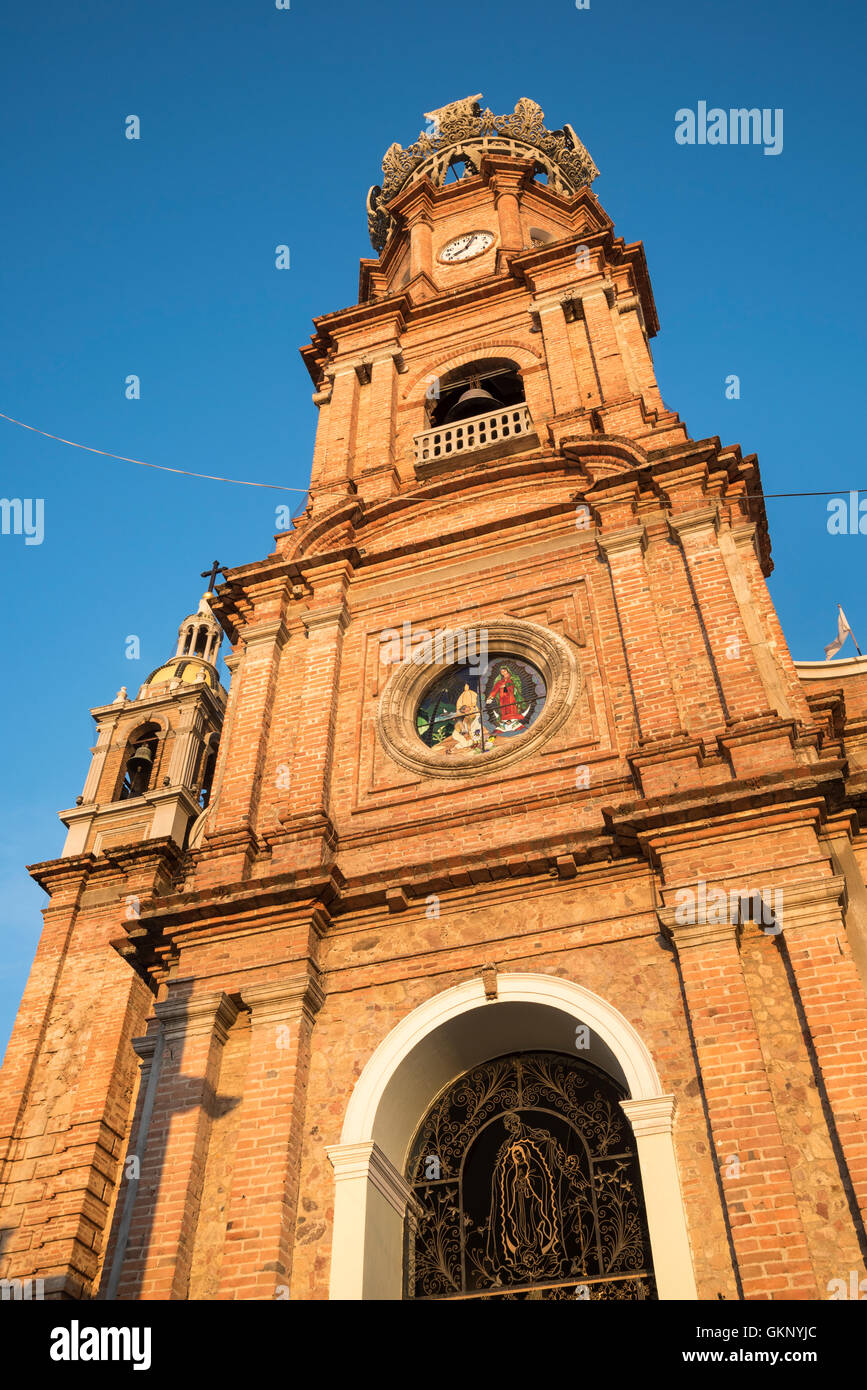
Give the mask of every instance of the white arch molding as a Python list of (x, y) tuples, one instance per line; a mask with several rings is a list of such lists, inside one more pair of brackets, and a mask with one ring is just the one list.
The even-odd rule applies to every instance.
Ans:
[(336, 1176), (330, 1295), (332, 1299), (401, 1299), (403, 1295), (404, 1223), (413, 1195), (403, 1175), (413, 1134), (442, 1087), (475, 1065), (507, 1053), (535, 1050), (574, 1052), (577, 1025), (590, 1028), (590, 1047), (580, 1055), (625, 1085), (630, 1099), (620, 1102), (633, 1127), (641, 1174), (657, 1291), (660, 1299), (695, 1299), (697, 1295), (673, 1139), (675, 1096), (663, 1094), (651, 1055), (637, 1031), (611, 1004), (582, 986), (555, 976), (516, 972), (497, 975), (497, 999), (488, 999), (479, 976), (436, 995), (414, 1010), (391, 1031), (369, 1059), (350, 1097), (339, 1144), (326, 1148)]

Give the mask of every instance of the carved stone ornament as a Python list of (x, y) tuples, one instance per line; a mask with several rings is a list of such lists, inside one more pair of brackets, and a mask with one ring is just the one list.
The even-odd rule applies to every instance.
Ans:
[(464, 158), (473, 172), (477, 172), (484, 154), (506, 154), (518, 158), (537, 157), (549, 174), (549, 184), (555, 192), (570, 194), (591, 183), (600, 171), (570, 125), (554, 131), (546, 130), (543, 111), (532, 99), (520, 98), (511, 114), (496, 116), (489, 109), (481, 110), (477, 97), (466, 97), (428, 114), (428, 126), (407, 150), (395, 142), (388, 149), (382, 162), (383, 183), (370, 189), (367, 205), (369, 231), (372, 245), (378, 253), (384, 248), (393, 222), (386, 205), (412, 178), (427, 176), (436, 187), (442, 186), (453, 158)]
[(428, 687), (449, 668), (433, 661), (417, 664), (411, 660), (395, 665), (380, 698), (375, 721), (378, 738), (387, 754), (396, 762), (420, 776), (457, 780), (488, 776), (536, 752), (563, 726), (573, 709), (581, 688), (580, 668), (574, 650), (564, 638), (549, 629), (524, 620), (508, 619), (479, 623), (478, 630), (486, 634), (487, 649), (492, 660), (498, 656), (520, 658), (534, 665), (544, 678), (547, 693), (544, 707), (535, 722), (518, 738), (492, 748), (481, 757), (475, 752), (456, 751), (446, 758), (423, 742), (416, 729), (417, 708)]

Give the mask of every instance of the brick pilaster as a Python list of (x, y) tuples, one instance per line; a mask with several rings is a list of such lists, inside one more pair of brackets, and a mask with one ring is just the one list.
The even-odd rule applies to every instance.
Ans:
[(223, 992), (198, 996), (172, 997), (154, 1006), (156, 1015), (165, 1032), (164, 1052), (155, 1094), (153, 1114), (142, 1159), (140, 1184), (117, 1295), (119, 1299), (185, 1299), (187, 1293), (211, 1124), (214, 1097), (217, 1092), (222, 1050), (238, 1009)]
[(660, 912), (677, 950), (688, 1012), (694, 1037), (714, 1146), (744, 1298), (815, 1298), (816, 1282), (742, 967), (734, 928), (730, 923), (679, 925), (671, 907)]
[(625, 299), (617, 299), (615, 306), (618, 340), (625, 351), (624, 356), (633, 376), (637, 393), (641, 394), (648, 409), (661, 411), (665, 409), (658, 387), (638, 296), (632, 296)]
[(358, 411), (359, 380), (354, 363), (346, 361), (333, 368), (331, 394), (320, 406), (316, 448), (311, 476), (311, 496), (316, 510), (323, 510), (349, 492), (349, 461), (354, 453)]
[(306, 973), (243, 988), (243, 1002), (251, 1008), (251, 1037), (243, 1105), (243, 1125), (236, 1152), (228, 1214), (224, 1269), (219, 1297), (226, 1299), (272, 1298), (280, 1285), (288, 1286), (296, 1223), (304, 1106), (313, 1022), (324, 996), (317, 982)]
[(341, 561), (321, 569), (317, 574), (316, 605), (301, 616), (307, 630), (303, 689), (304, 714), (296, 737), (289, 804), (280, 814), (280, 820), (289, 829), (306, 833), (306, 828), (328, 822), (339, 684), (345, 630), (351, 619), (345, 596), (352, 571), (348, 562)]
[(213, 837), (226, 832), (252, 831), (261, 788), (261, 778), (268, 741), (275, 688), (279, 670), (279, 657), (288, 635), (282, 619), (278, 618), (243, 629), (244, 650), (239, 670), (234, 673), (232, 683), (234, 700), (231, 726), (228, 732), (229, 750), (223, 767), (213, 825), (209, 826), (209, 836)]
[(625, 399), (631, 394), (611, 308), (614, 294), (613, 287), (607, 284), (598, 284), (582, 290), (574, 298), (580, 301), (582, 314), (587, 326), (588, 339), (601, 389), (603, 403)]
[(538, 319), (541, 329), (555, 414), (572, 412), (580, 405), (581, 401), (563, 307), (559, 299), (553, 297), (532, 301), (529, 307), (530, 314)]
[(597, 538), (600, 549), (608, 562), (619, 622), (627, 658), (639, 732), (644, 738), (659, 738), (680, 733), (680, 718), (660, 634), (656, 624), (655, 610), (644, 559), (647, 540), (644, 525), (619, 528), (610, 534), (599, 532)]
[(359, 450), (362, 466), (358, 482), (358, 494), (367, 502), (378, 501), (392, 495), (400, 485), (395, 465), (394, 449), (398, 375), (403, 366), (399, 346), (393, 343), (385, 348), (377, 348), (370, 355), (370, 382), (365, 389), (368, 393), (366, 435), (363, 449)]
[(716, 506), (709, 506), (669, 517), (670, 529), (680, 542), (696, 603), (706, 633), (718, 685), (722, 693), (727, 716), (745, 718), (767, 711), (769, 701), (757, 669), (752, 646), (717, 539), (719, 516)]
[(783, 943), (787, 951), (833, 1117), (836, 1134), (861, 1217), (862, 1235), (867, 1214), (867, 1076), (863, 1067), (867, 1044), (867, 999), (848, 940), (842, 915), (845, 880), (841, 875), (781, 884), (782, 900)]
[[(96, 870), (89, 858), (39, 865), (39, 881), (53, 897), (45, 913), (45, 926), (6, 1055), (0, 1093), (0, 1186), (0, 1228), (4, 1228), (0, 1277), (44, 1278), (48, 1297), (86, 1297), (99, 1270), (104, 1232), (115, 1189), (117, 1164), (125, 1139), (135, 1070), (128, 1040), (142, 1023), (152, 996), (109, 945), (123, 910), (120, 885), (144, 891), (138, 879), (127, 879), (121, 868)], [(83, 913), (80, 902), (86, 891), (104, 896), (102, 904)]]

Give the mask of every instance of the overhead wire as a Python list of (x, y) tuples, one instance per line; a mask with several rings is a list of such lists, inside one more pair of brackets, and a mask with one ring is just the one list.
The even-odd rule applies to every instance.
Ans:
[[(231, 478), (172, 467), (117, 454), (73, 441), (18, 420), (0, 411), (0, 417), (22, 428), (73, 447), (105, 457), (173, 474), (211, 481), (217, 481), (266, 489), (287, 491), (307, 496), (309, 489), (257, 481)], [(769, 500), (814, 497), (828, 497), (855, 492), (867, 491), (863, 489), (845, 487), (827, 491), (799, 491), (772, 493), (764, 492), (758, 494), (742, 493), (734, 496), (746, 500)]]
[(120, 455), (69, 440), (33, 426), (0, 412), (0, 417), (25, 429), (73, 447), (106, 457), (128, 462), (141, 466), (180, 475), (211, 481), (218, 481), (261, 488), (287, 491), (304, 495), (308, 489), (290, 487), (283, 485), (224, 477), (219, 475), (212, 475), (171, 467)]

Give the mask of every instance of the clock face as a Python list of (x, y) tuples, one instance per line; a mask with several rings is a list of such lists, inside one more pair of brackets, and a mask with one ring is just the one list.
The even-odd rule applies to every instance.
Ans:
[(444, 263), (462, 262), (478, 256), (488, 249), (494, 243), (494, 235), (487, 231), (475, 231), (455, 238), (446, 244), (440, 253), (439, 258)]

